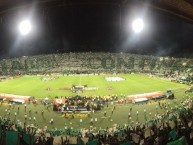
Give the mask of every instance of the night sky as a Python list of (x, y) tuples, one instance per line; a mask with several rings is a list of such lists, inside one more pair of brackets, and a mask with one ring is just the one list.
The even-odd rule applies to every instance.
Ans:
[[(138, 9), (137, 11), (131, 7), (122, 7), (120, 14), (120, 7), (115, 5), (75, 5), (77, 6), (55, 7), (51, 7), (43, 10), (41, 9), (34, 9), (24, 13), (20, 12), (1, 16), (0, 23), (0, 57), (5, 58), (41, 54), (59, 53), (68, 52), (127, 52), (141, 54), (164, 56), (187, 57), (193, 57), (193, 25), (179, 18), (160, 12), (144, 9)], [(21, 19), (29, 17), (33, 25), (33, 31), (27, 37), (21, 36), (18, 32), (18, 24)], [(132, 20), (140, 15), (145, 20), (145, 28), (143, 32), (135, 35), (131, 28)]]

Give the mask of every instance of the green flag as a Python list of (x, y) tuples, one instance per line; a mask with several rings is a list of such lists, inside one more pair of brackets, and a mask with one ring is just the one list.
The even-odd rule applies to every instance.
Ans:
[(186, 138), (184, 136), (178, 139), (178, 140), (167, 143), (167, 145), (188, 145), (186, 141)]
[(16, 145), (18, 141), (18, 132), (12, 131), (6, 131), (6, 145)]

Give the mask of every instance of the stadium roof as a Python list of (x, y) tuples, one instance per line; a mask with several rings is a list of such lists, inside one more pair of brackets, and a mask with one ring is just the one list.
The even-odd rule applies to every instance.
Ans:
[(34, 6), (35, 5), (42, 9), (56, 6), (60, 6), (79, 5), (94, 4), (98, 4), (117, 5), (122, 6), (139, 5), (149, 4), (150, 8), (158, 10), (167, 13), (169, 13), (176, 16), (189, 21), (189, 22), (193, 22), (193, 1), (191, 0), (183, 0), (185, 1), (179, 0), (13, 0), (15, 1), (9, 0), (1, 0), (0, 3), (0, 14), (5, 14), (14, 12), (18, 10), (24, 9), (28, 9)]

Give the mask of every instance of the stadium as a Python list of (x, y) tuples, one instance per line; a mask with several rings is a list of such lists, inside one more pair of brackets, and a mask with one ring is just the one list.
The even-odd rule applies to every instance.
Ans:
[[(3, 0), (0, 4), (0, 28), (1, 32), (0, 37), (0, 89), (0, 145), (112, 145), (193, 145), (193, 85), (193, 69), (192, 48), (191, 34), (193, 18), (193, 3), (189, 1), (164, 1), (122, 0), (118, 2), (114, 0), (94, 1), (81, 0), (77, 1), (52, 0), (42, 1), (38, 0), (33, 2), (18, 0), (16, 4)], [(126, 32), (127, 18), (128, 13), (133, 17), (141, 10), (143, 15), (153, 13), (150, 17), (161, 16), (160, 21), (168, 20), (167, 25), (157, 26), (160, 34), (152, 35), (147, 30), (143, 30), (141, 18), (131, 24), (135, 32)], [(13, 20), (19, 19), (27, 12), (37, 26), (31, 26), (29, 19), (18, 25), (20, 33), (18, 37), (15, 29)], [(155, 42), (146, 37), (155, 37), (157, 43), (165, 48), (153, 49)], [(155, 26), (149, 24), (149, 30)], [(179, 48), (188, 46), (187, 50)], [(130, 12), (137, 8), (137, 12)], [(167, 42), (161, 37), (166, 37)], [(182, 27), (174, 26), (173, 23)], [(167, 35), (161, 36), (162, 32)], [(59, 28), (64, 28), (64, 32)], [(179, 29), (179, 33), (174, 32)], [(121, 50), (116, 50), (117, 46)], [(174, 40), (176, 45), (173, 47)], [(65, 19), (64, 23), (61, 19)]]

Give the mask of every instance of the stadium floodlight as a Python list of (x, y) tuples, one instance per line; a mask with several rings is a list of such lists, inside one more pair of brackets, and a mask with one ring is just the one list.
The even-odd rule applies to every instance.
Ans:
[(26, 19), (27, 20), (23, 20), (19, 25), (19, 30), (21, 35), (26, 35), (30, 33), (32, 27), (30, 21)]
[(140, 18), (138, 18), (134, 20), (132, 24), (132, 27), (135, 33), (139, 33), (143, 30), (144, 26), (144, 23), (142, 19)]

